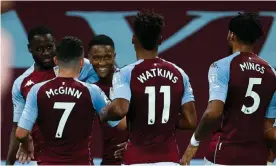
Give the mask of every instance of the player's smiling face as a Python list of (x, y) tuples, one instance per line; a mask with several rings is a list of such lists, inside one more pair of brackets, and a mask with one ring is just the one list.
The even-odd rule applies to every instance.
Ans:
[(107, 45), (93, 45), (89, 52), (89, 57), (88, 55), (91, 64), (92, 64), (97, 73), (100, 78), (104, 78), (108, 76), (110, 72), (112, 72), (114, 66), (115, 56), (115, 52), (113, 48), (111, 46)]
[(43, 68), (50, 68), (54, 66), (54, 62), (53, 58), (56, 54), (56, 48), (54, 40), (51, 34), (46, 34), (48, 35), (35, 35), (31, 41), (29, 45), (29, 50), (30, 52), (33, 56), (35, 63), (39, 66)]

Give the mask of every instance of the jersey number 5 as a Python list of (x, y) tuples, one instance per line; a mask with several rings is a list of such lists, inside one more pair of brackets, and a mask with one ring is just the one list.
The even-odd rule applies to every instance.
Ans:
[[(145, 93), (148, 94), (149, 98), (148, 99), (148, 125), (153, 125), (155, 122), (155, 107), (156, 103), (155, 95), (156, 97), (155, 87), (153, 86), (147, 86), (145, 89)], [(160, 93), (164, 93), (164, 105), (162, 115), (162, 123), (167, 123), (169, 119), (170, 112), (170, 86), (161, 86), (160, 91)]]
[(262, 80), (262, 78), (249, 78), (249, 82), (245, 97), (249, 97), (249, 95), (252, 99), (253, 97), (254, 102), (252, 106), (250, 107), (245, 107), (247, 106), (243, 105), (241, 111), (246, 114), (251, 114), (255, 112), (258, 108), (260, 104), (260, 97), (257, 93), (253, 91), (253, 86), (256, 84), (257, 85), (261, 84)]
[(63, 131), (68, 118), (73, 109), (73, 107), (74, 107), (76, 103), (74, 102), (56, 102), (55, 101), (53, 109), (54, 108), (55, 109), (63, 109), (65, 110), (60, 120), (56, 133), (55, 137), (58, 138), (62, 138)]

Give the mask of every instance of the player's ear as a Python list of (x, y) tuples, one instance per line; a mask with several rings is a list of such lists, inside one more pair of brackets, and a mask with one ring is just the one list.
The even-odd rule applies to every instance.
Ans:
[(230, 32), (230, 38), (229, 36), (230, 41), (233, 41), (235, 38), (235, 36), (233, 32)]
[(56, 56), (54, 57), (53, 57), (55, 65), (58, 65), (58, 60)]
[(84, 59), (83, 57), (80, 61), (80, 67), (82, 68), (84, 64)]

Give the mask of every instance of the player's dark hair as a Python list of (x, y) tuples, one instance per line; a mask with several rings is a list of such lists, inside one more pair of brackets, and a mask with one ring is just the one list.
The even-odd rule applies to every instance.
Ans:
[(147, 50), (152, 50), (156, 48), (160, 39), (162, 30), (165, 24), (164, 22), (164, 18), (163, 16), (152, 11), (146, 10), (142, 10), (134, 17), (133, 22), (134, 29), (134, 33), (142, 47)]
[(49, 29), (43, 26), (39, 26), (35, 27), (28, 31), (28, 39), (29, 43), (30, 43), (34, 36), (39, 35), (44, 35), (51, 34), (52, 36), (52, 31)]
[(263, 30), (259, 17), (256, 13), (238, 13), (238, 15), (232, 18), (229, 24), (229, 30), (235, 34), (238, 38), (241, 41), (246, 44), (254, 44), (263, 34), (264, 33)]
[(109, 36), (102, 34), (100, 35), (95, 36), (89, 43), (88, 46), (88, 50), (89, 50), (95, 45), (104, 45), (111, 46), (114, 50), (115, 48), (114, 42)]
[(62, 61), (65, 62), (69, 62), (75, 60), (77, 60), (81, 58), (83, 54), (83, 44), (81, 40), (75, 37), (69, 36), (67, 36), (63, 38), (60, 43), (57, 47), (57, 59)]

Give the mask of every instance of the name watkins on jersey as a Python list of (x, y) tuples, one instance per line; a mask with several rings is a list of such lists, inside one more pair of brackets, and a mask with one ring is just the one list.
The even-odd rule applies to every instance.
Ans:
[(81, 97), (82, 93), (82, 92), (74, 88), (68, 87), (64, 87), (62, 86), (56, 89), (49, 89), (49, 90), (45, 92), (49, 99), (52, 96), (59, 95), (63, 94), (73, 96), (71, 97), (75, 97), (79, 99)]
[(155, 68), (148, 70), (138, 76), (137, 79), (142, 83), (143, 83), (149, 79), (152, 78), (159, 76), (157, 77), (163, 77), (168, 79), (174, 83), (176, 83), (177, 82), (179, 78), (172, 73), (172, 72), (168, 70), (164, 70), (159, 68)]

